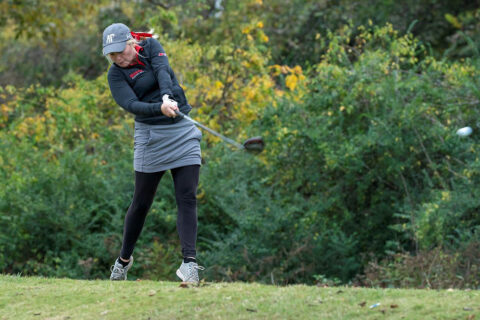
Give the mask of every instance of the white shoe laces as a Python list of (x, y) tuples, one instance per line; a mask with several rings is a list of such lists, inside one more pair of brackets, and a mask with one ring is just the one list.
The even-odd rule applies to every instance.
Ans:
[(117, 275), (124, 276), (127, 271), (127, 267), (128, 265), (124, 267), (120, 267), (113, 265), (112, 265), (110, 269), (111, 272)]
[(205, 268), (196, 264), (190, 263), (188, 263), (188, 270), (189, 274), (187, 275), (186, 280), (188, 280), (192, 279), (198, 282), (199, 280), (198, 272), (195, 272), (195, 268), (197, 270), (201, 270), (201, 271), (205, 270)]
[(118, 273), (122, 273), (123, 275), (124, 271), (125, 273), (126, 267), (122, 268), (118, 267), (115, 267), (115, 265), (112, 265), (110, 269), (111, 272)]
[(196, 265), (198, 266), (193, 266), (193, 268), (197, 269), (202, 271), (206, 269), (202, 266), (200, 266)]

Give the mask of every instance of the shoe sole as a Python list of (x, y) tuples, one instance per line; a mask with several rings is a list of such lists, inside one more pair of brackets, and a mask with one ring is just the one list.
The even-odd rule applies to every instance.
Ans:
[(177, 269), (176, 274), (182, 281), (182, 284), (191, 285), (199, 285), (199, 282), (193, 281), (185, 281), (185, 277), (183, 277), (183, 275), (180, 271), (180, 269)]
[(185, 280), (185, 276), (184, 278), (183, 275), (180, 271), (180, 269), (177, 269), (176, 274), (183, 282)]

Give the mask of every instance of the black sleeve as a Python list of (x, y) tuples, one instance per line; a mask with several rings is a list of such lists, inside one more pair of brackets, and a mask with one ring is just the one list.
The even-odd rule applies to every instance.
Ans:
[(117, 104), (126, 110), (136, 115), (145, 115), (149, 116), (162, 115), (161, 108), (162, 103), (148, 103), (140, 101), (133, 90), (127, 82), (124, 77), (120, 72), (115, 72), (113, 65), (108, 72), (108, 81), (112, 95)]
[(161, 96), (168, 94), (169, 96), (173, 96), (172, 89), (172, 85), (171, 70), (166, 53), (161, 45), (157, 40), (153, 38), (149, 38), (150, 46), (150, 57), (151, 63), (154, 73), (159, 85)]

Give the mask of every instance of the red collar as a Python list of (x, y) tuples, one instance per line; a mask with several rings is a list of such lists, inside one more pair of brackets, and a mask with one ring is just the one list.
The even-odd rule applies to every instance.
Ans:
[(144, 63), (140, 61), (138, 52), (143, 51), (143, 47), (139, 46), (140, 45), (135, 45), (135, 49), (137, 53), (134, 62), (133, 62), (128, 66), (133, 66), (137, 64), (139, 64), (145, 66), (145, 64)]

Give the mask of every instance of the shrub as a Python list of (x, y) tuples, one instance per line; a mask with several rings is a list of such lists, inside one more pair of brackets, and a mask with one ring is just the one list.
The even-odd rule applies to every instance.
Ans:
[(480, 289), (480, 242), (476, 241), (470, 243), (459, 250), (450, 250), (438, 247), (432, 250), (423, 250), (414, 255), (407, 253), (397, 253), (378, 262), (374, 260), (368, 264), (364, 271), (364, 275), (358, 278), (357, 283), (364, 286), (379, 287), (410, 288), (419, 288), (442, 289), (451, 288), (466, 289), (464, 288), (476, 289)]

